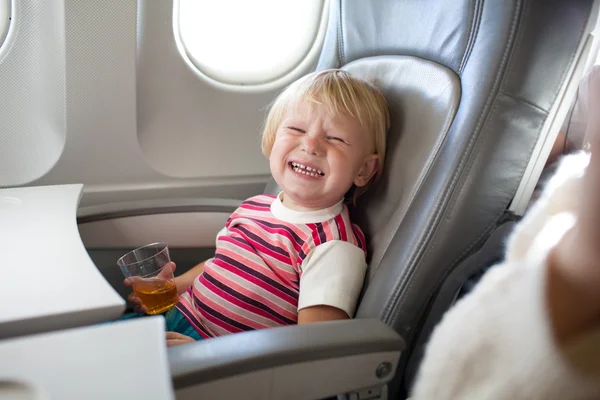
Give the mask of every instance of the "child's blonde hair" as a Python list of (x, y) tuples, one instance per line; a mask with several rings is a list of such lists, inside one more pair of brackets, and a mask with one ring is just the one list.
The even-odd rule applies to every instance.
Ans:
[[(380, 89), (365, 80), (351, 76), (348, 72), (337, 69), (330, 69), (306, 75), (288, 86), (272, 103), (266, 120), (262, 136), (262, 151), (265, 156), (269, 157), (274, 143), (277, 131), (289, 107), (293, 106), (300, 100), (308, 101), (324, 106), (329, 114), (336, 116), (343, 115), (352, 117), (358, 120), (362, 127), (372, 134), (375, 151), (379, 159), (378, 168), (371, 182), (375, 181), (380, 178), (383, 170), (386, 147), (386, 140), (387, 132), (390, 126), (390, 115), (387, 101)], [(354, 201), (361, 194), (365, 192), (368, 184), (354, 191)]]

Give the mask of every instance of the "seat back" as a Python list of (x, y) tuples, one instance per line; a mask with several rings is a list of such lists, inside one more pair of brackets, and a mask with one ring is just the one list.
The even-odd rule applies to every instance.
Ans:
[(369, 245), (369, 277), (374, 277), (390, 245), (392, 239), (402, 224), (411, 205), (415, 200), (445, 140), (458, 108), (461, 94), (459, 77), (451, 70), (436, 63), (411, 56), (378, 56), (360, 59), (342, 67), (352, 74), (376, 83), (383, 91), (389, 103), (391, 119), (391, 126), (387, 141), (387, 154), (384, 173), (380, 180), (358, 203), (353, 210), (353, 217), (367, 233)]
[(354, 2), (332, 1), (329, 27), (318, 68), (342, 67), (354, 74), (375, 80), (383, 89), (391, 104), (392, 120), (383, 179), (362, 197), (353, 211), (353, 217), (366, 232), (369, 242), (370, 268), (356, 316), (360, 318), (378, 318), (390, 325), (405, 338), (409, 349), (403, 357), (389, 398), (398, 398), (410, 384), (403, 379), (407, 364), (432, 300), (444, 281), (458, 265), (479, 249), (504, 217), (524, 175), (539, 137), (548, 130), (548, 123), (556, 114), (557, 106), (572, 83), (573, 71), (584, 48), (583, 43), (590, 29), (594, 0), (431, 0), (411, 1), (377, 0)]

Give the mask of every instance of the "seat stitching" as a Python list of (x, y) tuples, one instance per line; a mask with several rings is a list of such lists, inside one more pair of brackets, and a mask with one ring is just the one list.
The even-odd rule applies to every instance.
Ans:
[[(417, 307), (418, 315), (421, 315), (424, 311), (430, 304), (431, 301), (448, 277), (454, 270), (456, 268), (450, 268), (452, 269), (447, 269), (441, 278), (437, 280), (436, 285), (434, 285), (432, 290), (428, 294), (427, 299), (430, 299), (426, 302), (423, 302)], [(471, 246), (470, 245), (469, 251), (473, 249), (490, 230), (496, 225), (498, 220), (504, 214), (502, 213), (497, 214), (493, 221), (485, 228), (483, 232)], [(463, 254), (467, 253), (465, 251)], [(435, 324), (434, 326), (434, 327), (438, 324)], [(423, 327), (421, 325), (421, 330)]]
[[(444, 120), (441, 131), (444, 133), (439, 136), (432, 146), (432, 151), (430, 155), (426, 160), (424, 167), (418, 177), (413, 188), (409, 194), (408, 199), (409, 199), (403, 213), (397, 217), (392, 225), (391, 232), (396, 232), (402, 221), (406, 215), (406, 211), (410, 208), (410, 205), (422, 187), (423, 183), (431, 168), (435, 159), (439, 153), (440, 148), (447, 137), (447, 134), (455, 117), (460, 101), (460, 99), (453, 104)], [(390, 234), (383, 246), (381, 254), (377, 260), (371, 260), (371, 265), (376, 265), (376, 268), (370, 268), (369, 274), (371, 278), (375, 273), (379, 264), (390, 245), (393, 239), (393, 235)], [(439, 93), (442, 93), (448, 89), (451, 85), (449, 82), (444, 89)], [(455, 75), (451, 75), (449, 79), (453, 80)], [(460, 85), (458, 87), (460, 90)]]
[(344, 49), (343, 26), (342, 12), (343, 6), (342, 4), (343, 0), (339, 0), (339, 26), (337, 31), (338, 33), (338, 55), (340, 63), (340, 65), (344, 65), (346, 61), (345, 58)]
[[(527, 100), (507, 93), (501, 89), (498, 93), (504, 96), (524, 103), (547, 115), (545, 118), (549, 117), (549, 111), (543, 109), (539, 106)], [(568, 66), (565, 70), (560, 81), (561, 83), (554, 92), (552, 104), (555, 102), (559, 92), (564, 83), (568, 71), (570, 70), (575, 58), (576, 54), (573, 54), (570, 58)], [(464, 182), (467, 178), (469, 174), (468, 172), (472, 169), (475, 159), (472, 159), (469, 164), (466, 174), (460, 180)], [(460, 196), (455, 196), (450, 204), (450, 208), (454, 208), (456, 201)], [(518, 41), (514, 51), (516, 52), (522, 44), (522, 41)], [(579, 36), (581, 39), (584, 29), (585, 31), (585, 25), (580, 30)], [(514, 66), (510, 66), (507, 72), (507, 76), (513, 70)], [(530, 159), (534, 149), (533, 147), (528, 154), (528, 159)], [(523, 12), (526, 13), (529, 9), (530, 4), (529, 2)], [(454, 260), (454, 263), (464, 256), (464, 253)], [(477, 142), (474, 148), (477, 148), (479, 144)], [(459, 195), (462, 191), (462, 188), (459, 193)], [(458, 186), (464, 188), (464, 187), (465, 186)], [(504, 87), (505, 82), (503, 84)]]
[[(384, 307), (383, 320), (393, 324), (398, 320), (394, 311), (401, 308), (405, 301), (405, 297), (401, 299), (402, 287), (406, 286), (407, 291), (413, 288), (414, 279), (407, 279), (411, 276), (415, 278), (419, 276), (420, 271), (416, 267), (416, 259), (424, 257), (428, 252), (425, 248), (424, 244), (430, 241), (438, 227), (442, 213), (442, 208), (445, 207), (455, 188), (463, 168), (472, 149), (473, 145), (481, 130), (482, 125), (487, 118), (486, 113), (482, 113), (476, 126), (475, 132), (470, 139), (467, 145), (467, 151), (463, 155), (448, 187), (450, 189), (436, 206), (433, 212), (434, 220), (425, 234), (426, 238), (422, 240), (414, 252), (413, 261), (408, 263), (408, 268), (402, 273), (401, 278), (396, 284), (392, 292), (391, 301)], [(489, 109), (493, 102), (501, 85), (500, 81), (507, 66), (507, 59), (513, 47), (517, 27), (516, 23), (519, 18), (522, 5), (522, 0), (517, 0), (518, 7), (516, 7), (512, 22), (508, 40), (494, 83), (494, 88), (488, 97), (484, 110)]]
[(469, 39), (458, 70), (461, 75), (472, 52), (481, 23), (481, 15), (483, 7), (483, 2), (476, 0), (474, 10), (470, 31), (468, 35)]

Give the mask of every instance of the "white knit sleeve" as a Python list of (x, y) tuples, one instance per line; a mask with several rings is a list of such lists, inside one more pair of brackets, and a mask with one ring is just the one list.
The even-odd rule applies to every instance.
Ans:
[[(588, 159), (587, 155), (576, 155), (565, 160), (538, 203), (516, 229), (509, 241), (507, 261), (491, 269), (471, 293), (456, 304), (445, 316), (432, 335), (413, 390), (412, 400), (477, 399), (577, 399), (600, 398), (599, 375), (593, 376), (600, 371), (600, 327), (572, 343), (566, 348), (559, 348), (553, 339), (547, 314), (545, 293), (546, 261), (548, 253), (575, 221), (572, 211), (573, 200), (579, 192), (579, 185)], [(596, 351), (596, 357), (588, 357), (585, 366), (572, 362), (591, 350)]]

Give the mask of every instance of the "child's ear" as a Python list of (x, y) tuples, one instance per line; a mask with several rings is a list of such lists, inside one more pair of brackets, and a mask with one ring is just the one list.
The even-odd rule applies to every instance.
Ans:
[(379, 165), (379, 156), (376, 154), (372, 154), (367, 157), (364, 161), (362, 166), (359, 170), (355, 178), (354, 183), (357, 187), (365, 186), (376, 173)]

